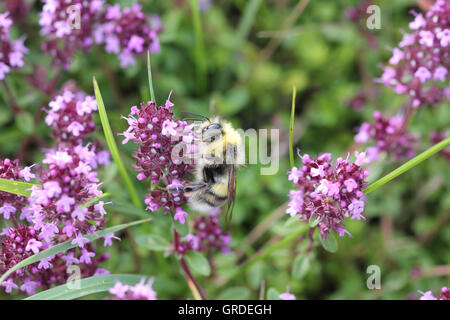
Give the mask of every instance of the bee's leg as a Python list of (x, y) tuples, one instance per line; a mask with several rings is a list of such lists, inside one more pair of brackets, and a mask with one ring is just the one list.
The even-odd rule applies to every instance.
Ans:
[(192, 185), (189, 185), (184, 187), (183, 190), (185, 193), (188, 193), (196, 191), (204, 188), (207, 187), (207, 184), (196, 184)]
[(183, 187), (180, 187), (176, 188), (171, 188), (165, 189), (170, 193), (178, 193), (182, 192), (184, 188)]

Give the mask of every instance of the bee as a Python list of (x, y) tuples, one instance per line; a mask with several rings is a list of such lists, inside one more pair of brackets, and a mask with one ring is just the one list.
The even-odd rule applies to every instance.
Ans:
[[(236, 194), (236, 170), (240, 165), (244, 163), (245, 155), (243, 151), (242, 139), (239, 133), (232, 127), (230, 123), (218, 117), (210, 119), (204, 116), (196, 115), (201, 117), (202, 121), (195, 131), (196, 138), (200, 141), (199, 148), (199, 158), (196, 163), (194, 180), (192, 184), (186, 185), (183, 189), (184, 193), (193, 209), (203, 212), (208, 212), (213, 209), (221, 207), (226, 203), (228, 204), (226, 215), (228, 222), (231, 218), (234, 206)], [(191, 120), (198, 120), (200, 119), (188, 118)]]

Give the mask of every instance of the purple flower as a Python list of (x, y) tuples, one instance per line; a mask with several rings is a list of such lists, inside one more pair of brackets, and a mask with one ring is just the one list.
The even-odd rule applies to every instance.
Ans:
[[(99, 1), (93, 1), (73, 0), (69, 1), (61, 0), (43, 0), (44, 4), (40, 17), (39, 23), (41, 26), (41, 34), (46, 37), (41, 48), (53, 58), (54, 63), (61, 64), (66, 68), (68, 68), (75, 52), (79, 50), (88, 51), (94, 42), (94, 31), (98, 26), (102, 18), (103, 11)], [(78, 28), (76, 24), (76, 16), (71, 16), (67, 14), (70, 10), (69, 6), (78, 6), (81, 20)]]
[(185, 211), (183, 211), (181, 207), (177, 207), (175, 211), (174, 219), (175, 221), (179, 221), (182, 224), (186, 223), (185, 222), (185, 218), (189, 216), (188, 215)]
[(71, 243), (74, 244), (78, 245), (80, 248), (84, 248), (85, 244), (90, 242), (90, 240), (84, 237), (83, 237), (81, 233), (78, 233), (76, 237)]
[(286, 290), (287, 291), (279, 295), (279, 298), (282, 300), (296, 300), (296, 296), (293, 294), (289, 292), (290, 288), (291, 287), (287, 286)]
[(83, 140), (95, 130), (95, 125), (93, 121), (94, 115), (91, 113), (98, 108), (94, 98), (90, 96), (86, 96), (83, 92), (73, 92), (66, 88), (61, 95), (57, 95), (49, 104), (49, 107), (47, 111), (46, 123), (52, 128), (52, 136), (56, 139), (58, 143), (65, 143), (75, 145), (82, 143)]
[(405, 33), (402, 40), (399, 44), (400, 49), (393, 49), (393, 55), (389, 61), (390, 65), (385, 67), (383, 74), (380, 80), (386, 86), (391, 86), (396, 93), (401, 94), (407, 94), (410, 99), (410, 103), (412, 107), (417, 108), (425, 104), (433, 105), (446, 98), (443, 87), (439, 85), (434, 81), (445, 82), (447, 78), (447, 68), (450, 57), (450, 52), (445, 48), (448, 46), (450, 31), (450, 21), (448, 18), (450, 14), (450, 2), (443, 0), (437, 0), (424, 17), (422, 14), (416, 14), (414, 21), (409, 24), (411, 31), (410, 35)]
[(19, 288), (18, 287), (14, 282), (12, 278), (9, 278), (9, 279), (3, 282), (2, 282), (1, 286), (5, 287), (5, 292), (7, 293), (11, 293), (13, 289), (14, 290)]
[(144, 277), (140, 282), (134, 286), (125, 285), (121, 283), (117, 279), (114, 286), (108, 291), (115, 296), (107, 299), (116, 300), (156, 300), (157, 296), (156, 292), (154, 291), (152, 287), (154, 280), (153, 278), (150, 278), (146, 284)]
[(105, 43), (105, 51), (117, 54), (119, 58), (121, 66), (124, 67), (135, 64), (135, 54), (141, 54), (146, 51), (155, 52), (159, 52), (160, 46), (158, 36), (162, 29), (158, 19), (143, 13), (141, 5), (135, 4), (129, 8), (124, 8), (121, 12), (120, 5), (107, 6), (106, 11), (102, 18), (102, 24), (98, 26), (95, 35), (96, 43)]
[(414, 74), (414, 76), (420, 80), (420, 82), (424, 83), (426, 81), (430, 79), (431, 79), (431, 75), (430, 71), (426, 68), (422, 66), (417, 69), (417, 70)]
[(114, 236), (114, 233), (109, 233), (111, 234), (108, 234), (103, 237), (104, 239), (104, 244), (105, 248), (107, 246), (112, 246), (112, 239), (115, 239), (120, 241), (121, 239), (118, 237)]
[(303, 166), (297, 170), (301, 171), (301, 178), (295, 183), (296, 189), (290, 191), (289, 196), (290, 199), (286, 213), (293, 217), (298, 215), (301, 220), (308, 221), (313, 215), (318, 222), (317, 228), (319, 228), (321, 237), (324, 238), (332, 231), (336, 231), (340, 236), (344, 236), (346, 232), (344, 225), (345, 218), (360, 219), (364, 208), (365, 197), (362, 191), (367, 184), (365, 180), (369, 175), (368, 171), (360, 166), (366, 161), (365, 153), (361, 153), (355, 152), (356, 159), (353, 164), (348, 159), (338, 158), (334, 163), (329, 153), (319, 155), (314, 161), (310, 156), (306, 154), (302, 156)]
[[(380, 152), (385, 151), (395, 156), (398, 161), (404, 158), (413, 158), (418, 141), (418, 140), (415, 136), (406, 131), (403, 124), (404, 118), (400, 114), (391, 118), (384, 118), (380, 111), (374, 111), (374, 123), (363, 123), (355, 137), (355, 141), (359, 143), (367, 143), (373, 141), (376, 146), (367, 148), (366, 151), (369, 156), (369, 159), (376, 159)], [(361, 161), (367, 161), (362, 159), (361, 159)]]
[(23, 57), (29, 51), (23, 44), (25, 38), (21, 38), (17, 40), (12, 40), (9, 35), (9, 29), (13, 22), (9, 15), (9, 11), (4, 13), (0, 13), (0, 80), (4, 79), (7, 73), (8, 73), (13, 69), (23, 67), (24, 65)]
[(31, 251), (35, 254), (37, 254), (42, 246), (42, 242), (36, 240), (36, 239), (33, 238), (28, 241), (28, 242), (25, 249), (27, 251)]
[[(128, 122), (129, 128), (121, 134), (125, 137), (124, 144), (131, 140), (139, 146), (133, 155), (136, 160), (135, 168), (138, 172), (137, 179), (142, 180), (149, 179), (153, 185), (165, 186), (150, 191), (146, 198), (147, 210), (154, 211), (161, 207), (165, 213), (176, 211), (174, 218), (183, 224), (187, 215), (180, 206), (187, 201), (181, 190), (187, 179), (189, 173), (192, 169), (191, 165), (172, 157), (175, 147), (187, 145), (182, 139), (187, 136), (193, 136), (192, 126), (183, 121), (174, 119), (171, 101), (164, 106), (157, 107), (155, 102), (141, 103), (140, 108), (133, 106), (128, 117), (122, 117)], [(180, 148), (181, 152), (186, 152)]]
[(425, 292), (418, 291), (418, 292), (423, 295), (420, 298), (420, 300), (450, 300), (450, 292), (449, 288), (445, 287), (442, 287), (440, 292), (440, 296), (436, 297), (433, 294), (431, 290)]

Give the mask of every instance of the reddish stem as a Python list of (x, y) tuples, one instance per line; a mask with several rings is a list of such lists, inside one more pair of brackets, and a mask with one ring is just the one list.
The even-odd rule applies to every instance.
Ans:
[(8, 98), (8, 102), (13, 111), (16, 115), (21, 113), (21, 109), (19, 108), (17, 103), (5, 79), (2, 82), (4, 86)]
[[(188, 283), (190, 282), (194, 285), (202, 300), (205, 300), (205, 295), (204, 297), (203, 291), (198, 284), (192, 274), (189, 267), (186, 262), (184, 258), (184, 256), (181, 256), (180, 260), (179, 260), (181, 268), (182, 268), (186, 276)], [(176, 253), (179, 245), (179, 234), (176, 230), (175, 228), (173, 229), (174, 235), (174, 249)]]

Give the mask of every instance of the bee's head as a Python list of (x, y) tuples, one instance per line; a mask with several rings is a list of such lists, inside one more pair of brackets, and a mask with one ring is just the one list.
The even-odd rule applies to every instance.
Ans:
[(220, 123), (214, 122), (216, 123), (211, 123), (202, 128), (202, 141), (205, 142), (211, 142), (215, 141), (218, 137), (222, 135), (222, 126)]

